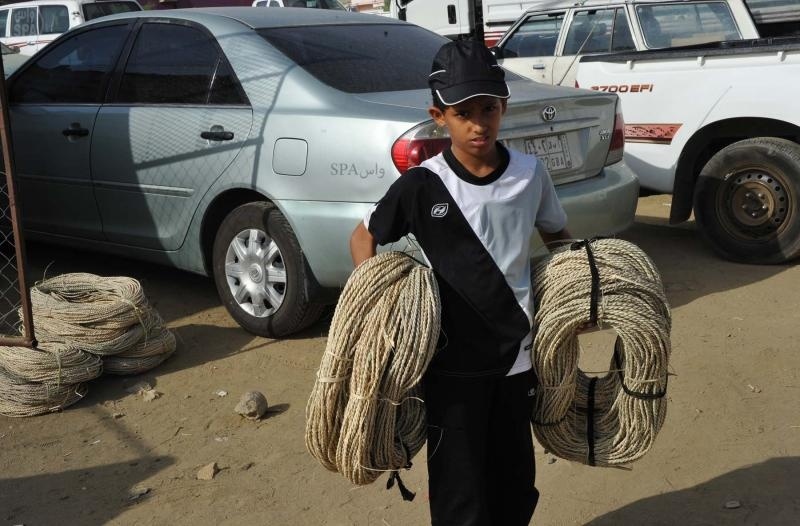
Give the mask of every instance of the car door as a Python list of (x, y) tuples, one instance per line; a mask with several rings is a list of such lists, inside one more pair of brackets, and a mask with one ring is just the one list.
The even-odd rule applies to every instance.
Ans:
[(227, 59), (212, 35), (202, 26), (154, 20), (142, 23), (119, 77), (112, 102), (99, 111), (92, 146), (92, 167), (96, 196), (106, 237), (113, 242), (134, 246), (168, 250), (178, 249), (185, 238), (191, 220), (202, 197), (238, 154), (248, 136), (252, 120), (252, 110)]
[(553, 80), (552, 70), (561, 29), (565, 16), (565, 11), (530, 15), (509, 31), (509, 35), (499, 44), (498, 62), (505, 68), (524, 77), (532, 79), (542, 83), (551, 84)]
[(131, 23), (123, 22), (81, 31), (31, 59), (21, 71), (9, 79), (9, 108), (17, 173), (20, 183), (24, 224), (27, 229), (57, 234), (89, 238), (102, 238), (102, 229), (91, 182), (90, 149), (96, 116), (106, 92), (112, 71), (130, 31)]
[(589, 54), (636, 50), (626, 11), (623, 6), (616, 8), (576, 10), (571, 18), (564, 42), (563, 49), (553, 66), (553, 84), (573, 86), (577, 72), (577, 66), (581, 56)]

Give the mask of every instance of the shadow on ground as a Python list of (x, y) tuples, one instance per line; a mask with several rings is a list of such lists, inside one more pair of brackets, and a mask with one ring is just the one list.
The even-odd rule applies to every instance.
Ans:
[(670, 304), (674, 308), (691, 302), (701, 297), (742, 287), (766, 280), (792, 267), (793, 263), (781, 265), (751, 265), (736, 263), (724, 260), (712, 252), (708, 246), (703, 242), (695, 228), (693, 222), (676, 226), (653, 218), (637, 216), (637, 223), (618, 236), (639, 245), (654, 262), (662, 276)]
[[(750, 525), (789, 526), (797, 525), (800, 514), (800, 492), (797, 485), (800, 480), (800, 457), (781, 457), (735, 470), (693, 487), (640, 500), (589, 522), (586, 526), (616, 526), (625, 525), (648, 526), (705, 526)], [(738, 501), (739, 508), (726, 509), (725, 504), (731, 501)]]

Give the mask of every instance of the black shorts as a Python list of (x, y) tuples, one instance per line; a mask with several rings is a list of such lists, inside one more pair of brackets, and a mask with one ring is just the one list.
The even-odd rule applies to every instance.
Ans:
[(428, 431), (428, 466), (431, 521), (433, 526), (520, 526), (529, 524), (539, 496), (535, 486), (535, 470), (530, 421), (536, 378), (532, 370), (514, 376), (467, 378), (429, 374), (425, 380), (426, 404)]

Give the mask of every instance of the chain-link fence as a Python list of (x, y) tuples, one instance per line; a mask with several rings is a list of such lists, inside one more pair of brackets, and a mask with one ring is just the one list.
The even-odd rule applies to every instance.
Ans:
[[(13, 177), (14, 171), (13, 157), (10, 146), (9, 127), (9, 119), (3, 69), (0, 61), (0, 150), (2, 154), (0, 158), (0, 231), (0, 345), (14, 345), (35, 346), (29, 295), (26, 287), (24, 246)], [(19, 313), (22, 312), (22, 320)]]
[(7, 183), (3, 173), (3, 179), (0, 183), (0, 337), (11, 337), (20, 336), (18, 310), (21, 305), (21, 298), (19, 280), (19, 263), (17, 257), (17, 245), (14, 235), (11, 205)]

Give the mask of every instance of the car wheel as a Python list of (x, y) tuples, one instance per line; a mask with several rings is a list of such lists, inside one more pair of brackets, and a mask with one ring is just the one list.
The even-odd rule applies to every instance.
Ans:
[(216, 235), (213, 250), (213, 273), (219, 295), (230, 314), (243, 328), (257, 335), (272, 338), (286, 336), (309, 326), (321, 316), (324, 306), (308, 301), (308, 274), (306, 262), (298, 242), (287, 220), (273, 204), (264, 202), (252, 202), (240, 206), (229, 213), (222, 223)]
[(701, 233), (714, 250), (724, 257), (739, 262), (772, 264), (785, 262), (800, 254), (800, 145), (787, 140), (775, 138), (755, 138), (740, 141), (730, 145), (714, 155), (701, 172), (695, 190), (694, 208), (696, 220)]

